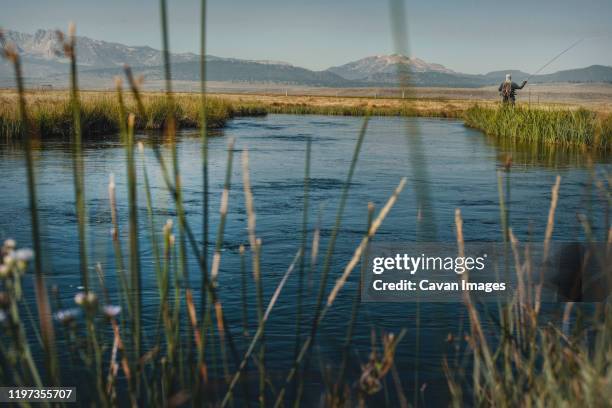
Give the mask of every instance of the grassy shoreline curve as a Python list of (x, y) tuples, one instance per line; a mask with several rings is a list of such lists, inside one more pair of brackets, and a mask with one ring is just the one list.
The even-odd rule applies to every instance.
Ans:
[[(302, 97), (268, 97), (264, 95), (224, 95), (207, 97), (207, 128), (222, 128), (230, 118), (245, 116), (262, 116), (268, 114), (314, 114), (344, 116), (388, 116), (449, 118), (462, 119), (467, 126), (479, 129), (492, 136), (510, 138), (524, 142), (581, 146), (609, 149), (612, 145), (612, 113), (598, 112), (579, 107), (552, 104), (540, 105), (536, 108), (520, 105), (515, 108), (500, 108), (498, 103), (486, 101), (476, 102), (464, 100), (422, 99), (406, 101), (390, 99)], [(175, 117), (179, 128), (197, 128), (201, 122), (201, 111), (199, 95), (186, 93), (174, 95), (175, 104), (169, 104), (163, 94), (150, 92), (142, 95), (145, 117), (136, 120), (135, 130), (160, 130), (164, 128), (164, 122), (170, 113)], [(28, 92), (32, 124), (42, 136), (69, 136), (71, 131), (72, 113), (68, 96), (65, 92)], [(81, 105), (83, 134), (88, 135), (115, 133), (119, 131), (119, 108), (116, 97), (112, 92), (83, 92)], [(18, 136), (21, 126), (15, 102), (16, 94), (10, 91), (0, 93), (0, 137), (11, 138)], [(125, 101), (128, 108), (136, 102), (129, 98)]]
[(606, 149), (612, 148), (612, 115), (593, 112), (583, 108), (575, 110), (562, 110), (532, 109), (524, 107), (510, 107), (492, 108), (475, 105), (464, 112), (463, 119), (466, 125), (481, 130), (490, 135), (499, 137), (508, 138), (523, 142), (554, 144), (569, 146), (589, 146)]
[[(173, 103), (169, 103), (163, 94), (143, 94), (141, 98), (145, 114), (143, 118), (136, 117), (135, 130), (162, 130), (169, 115), (175, 116), (178, 128), (196, 128), (200, 124), (201, 108), (199, 95), (177, 95)], [(66, 93), (28, 93), (31, 125), (37, 130), (38, 134), (46, 136), (70, 136), (72, 129), (72, 112), (69, 98)], [(80, 103), (83, 135), (107, 134), (119, 131), (120, 108), (115, 93), (91, 93), (83, 92)], [(232, 103), (220, 98), (207, 98), (207, 128), (222, 128), (229, 119), (240, 116), (261, 116), (267, 113), (263, 106), (252, 103)], [(0, 94), (0, 135), (7, 138), (18, 137), (22, 128), (17, 107), (13, 100), (17, 97), (13, 94)], [(127, 110), (134, 110), (137, 101), (127, 95), (125, 101)]]

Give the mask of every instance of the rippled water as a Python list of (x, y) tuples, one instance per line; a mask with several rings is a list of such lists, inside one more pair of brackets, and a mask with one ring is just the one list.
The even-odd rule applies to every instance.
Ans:
[[(462, 208), (465, 240), (492, 241), (501, 240), (497, 174), (511, 153), (513, 162), (509, 177), (511, 224), (519, 240), (542, 239), (555, 175), (563, 176), (553, 238), (571, 241), (583, 234), (575, 214), (585, 211), (599, 234), (608, 224), (591, 183), (592, 171), (586, 164), (593, 161), (595, 175), (612, 169), (610, 157), (580, 152), (501, 144), (455, 120), (378, 118), (371, 119), (347, 203), (330, 278), (333, 283), (362, 236), (367, 224), (367, 203), (371, 201), (380, 209), (403, 175), (409, 183), (375, 239), (395, 242), (410, 241), (423, 237), (444, 241), (454, 241), (454, 208)], [(274, 115), (261, 118), (243, 118), (230, 121), (225, 129), (210, 140), (211, 240), (215, 235), (229, 137), (236, 139), (232, 184), (219, 281), (221, 296), (231, 327), (238, 333), (241, 322), (239, 245), (247, 242), (239, 151), (249, 148), (252, 186), (257, 216), (257, 233), (263, 242), (262, 271), (267, 300), (299, 247), (303, 200), (303, 180), (306, 140), (312, 139), (309, 226), (310, 238), (317, 222), (321, 228), (323, 253), (330, 234), (340, 194), (362, 119), (349, 117)], [(426, 383), (425, 402), (440, 397), (439, 390), (445, 389), (440, 360), (447, 350), (446, 335), (456, 327), (462, 313), (460, 305), (421, 305), (418, 332), (416, 305), (371, 303), (361, 305), (352, 364), (368, 359), (371, 327), (393, 332), (407, 326), (408, 333), (398, 352), (396, 364), (407, 392), (410, 396), (417, 364), (419, 384)], [(36, 151), (40, 216), (43, 227), (45, 258), (50, 283), (59, 285), (60, 297), (69, 303), (79, 285), (77, 236), (73, 194), (70, 146), (66, 142), (47, 140)], [(112, 294), (115, 283), (108, 194), (109, 174), (115, 173), (123, 241), (127, 242), (127, 216), (124, 151), (115, 135), (85, 143), (86, 193), (89, 222), (90, 261), (102, 263)], [(0, 237), (12, 237), (26, 246), (30, 241), (24, 161), (19, 147), (5, 143), (0, 147), (2, 186), (0, 197)], [(272, 375), (282, 376), (293, 354), (297, 274), (288, 281), (267, 325), (268, 363)], [(201, 236), (202, 205), (201, 144), (196, 131), (183, 131), (178, 145), (187, 219), (200, 240)], [(337, 365), (356, 287), (353, 276), (324, 323), (316, 344), (324, 362)], [(166, 190), (149, 144), (158, 143), (169, 161), (168, 148), (158, 136), (138, 135), (147, 144), (146, 159), (154, 195), (156, 225), (159, 230), (167, 218), (175, 216), (174, 204)], [(154, 325), (157, 300), (148, 231), (143, 227), (140, 234), (143, 261), (145, 324)], [(315, 271), (304, 323), (309, 325), (316, 293), (317, 275)], [(190, 258), (189, 271), (193, 287), (199, 287), (200, 279), (195, 259)], [(248, 294), (251, 327), (256, 320), (254, 292), (251, 284)], [(139, 195), (141, 225), (146, 222), (145, 198), (141, 187)], [(419, 210), (416, 197), (425, 190), (429, 207)], [(319, 372), (318, 360), (311, 369)], [(435, 225), (426, 224), (433, 218)]]

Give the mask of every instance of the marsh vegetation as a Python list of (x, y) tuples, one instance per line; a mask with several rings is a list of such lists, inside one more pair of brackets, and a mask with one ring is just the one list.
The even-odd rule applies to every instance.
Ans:
[[(204, 93), (186, 96), (172, 94), (167, 46), (166, 1), (160, 3), (168, 91), (163, 95), (146, 96), (130, 81), (130, 97), (118, 81), (115, 95), (80, 95), (76, 73), (74, 27), (62, 38), (72, 67), (70, 92), (59, 100), (34, 99), (24, 92), (18, 53), (6, 46), (3, 53), (15, 67), (18, 92), (11, 98), (16, 103), (2, 103), (2, 136), (22, 139), (30, 213), (32, 252), (9, 240), (3, 242), (0, 269), (0, 376), (3, 385), (46, 386), (77, 383), (85, 403), (102, 406), (181, 406), (240, 406), (249, 402), (263, 407), (302, 402), (306, 372), (316, 365), (315, 346), (323, 321), (329, 318), (351, 275), (355, 273), (370, 243), (402, 193), (407, 179), (399, 179), (379, 210), (368, 204), (367, 224), (340, 275), (333, 275), (333, 261), (350, 190), (357, 180), (356, 170), (370, 115), (463, 117), (463, 112), (448, 108), (422, 110), (408, 103), (398, 108), (239, 104), (209, 97)], [(298, 249), (269, 297), (265, 297), (261, 268), (264, 244), (258, 232), (255, 197), (251, 188), (249, 153), (245, 148), (240, 157), (244, 203), (244, 245), (240, 247), (241, 267), (238, 272), (243, 290), (248, 285), (255, 294), (255, 327), (230, 325), (218, 278), (225, 258), (224, 244), (235, 153), (231, 140), (227, 148), (220, 204), (213, 212), (209, 205), (208, 128), (222, 126), (230, 117), (270, 112), (365, 116), (352, 151), (345, 152), (351, 157), (335, 208), (334, 224), (326, 231), (326, 246), (319, 248), (322, 231), (318, 226), (309, 235), (308, 205), (311, 155), (309, 143), (304, 166), (304, 210)], [(480, 307), (466, 294), (461, 305), (467, 313), (466, 329), (449, 336), (450, 351), (457, 359), (439, 362), (445, 367), (453, 403), (489, 406), (536, 405), (554, 401), (560, 406), (599, 406), (611, 400), (612, 346), (609, 336), (611, 315), (609, 302), (600, 305), (569, 331), (545, 319), (538, 297), (518, 289), (515, 299), (492, 316), (489, 310)], [(78, 234), (80, 290), (69, 304), (62, 303), (47, 288), (40, 229), (33, 140), (50, 135), (70, 136), (74, 189), (74, 223)], [(384, 401), (409, 406), (394, 360), (408, 329), (387, 333), (371, 333), (371, 348), (359, 371), (348, 373), (352, 338), (358, 321), (359, 291), (355, 291), (350, 312), (338, 329), (344, 345), (339, 366), (332, 371), (321, 365), (321, 401), (328, 406), (365, 405), (384, 392)], [(108, 182), (108, 204), (113, 226), (110, 238), (116, 268), (110, 277), (89, 251), (85, 200), (88, 192), (84, 168), (83, 135), (118, 131), (125, 155), (127, 201), (119, 206), (113, 177)], [(608, 146), (609, 124), (588, 111), (540, 113), (516, 108), (513, 120), (505, 110), (474, 108), (465, 112), (468, 124), (500, 136), (527, 138), (535, 142)], [(199, 127), (201, 134), (202, 230), (196, 232), (186, 216), (176, 131), (180, 127)], [(295, 332), (289, 334), (295, 351), (286, 371), (271, 373), (265, 359), (274, 351), (266, 335), (270, 317), (276, 313), (275, 306), (291, 274), (298, 274)], [(160, 226), (154, 218), (155, 206), (149, 176), (152, 168), (159, 172), (172, 201), (173, 216)], [(155, 163), (147, 162), (135, 137), (136, 129), (159, 129), (168, 142), (168, 155), (154, 147)], [(147, 239), (151, 252), (147, 258), (154, 271), (156, 303), (145, 309), (143, 305), (141, 244)], [(499, 212), (503, 227), (500, 234), (516, 252), (516, 239), (508, 222), (508, 194), (499, 175)], [(528, 254), (514, 253), (520, 278), (538, 279)], [(553, 186), (544, 244), (551, 241), (560, 180)], [(579, 217), (587, 240), (601, 240), (612, 246), (612, 229), (605, 225), (605, 237), (593, 237), (590, 220), (582, 213)], [(464, 238), (462, 212), (456, 211), (455, 233), (459, 255), (463, 253)], [(196, 258), (200, 285), (192, 286), (186, 262), (190, 256)], [(609, 177), (594, 184), (609, 207)], [(411, 398), (414, 405), (422, 404), (417, 369)], [(25, 287), (35, 292), (35, 312), (24, 298)], [(309, 296), (314, 307), (305, 326), (303, 306)], [(567, 303), (563, 324), (571, 326), (572, 305)], [(497, 330), (485, 333), (482, 321), (492, 319)], [(309, 291), (305, 279), (307, 272), (317, 278)], [(122, 226), (117, 215), (120, 208), (127, 213), (127, 222)], [(154, 322), (152, 333), (144, 333), (143, 321)], [(117, 281), (118, 293), (109, 293), (109, 280)], [(138, 212), (138, 199), (146, 201), (146, 213)], [(216, 232), (209, 234), (212, 218), (216, 220)], [(33, 285), (23, 285), (32, 270)], [(242, 290), (243, 311), (248, 306)], [(501, 132), (499, 123), (512, 131)]]
[(525, 143), (542, 144), (556, 144), (566, 146), (586, 146), (604, 149), (609, 149), (612, 145), (612, 115), (608, 114), (598, 113), (584, 109), (571, 110), (567, 109), (536, 109), (523, 106), (502, 106), (497, 108), (474, 106), (465, 111), (463, 115), (466, 125), (479, 129), (490, 135)]
[[(168, 116), (174, 117), (178, 128), (196, 128), (202, 123), (199, 96), (195, 94), (187, 95), (176, 95), (170, 104), (164, 95), (159, 93), (141, 93), (140, 98), (141, 107), (137, 107), (136, 99), (127, 94), (124, 107), (129, 111), (142, 110), (142, 114), (136, 118), (134, 126), (136, 130), (163, 130)], [(35, 133), (44, 137), (52, 137), (57, 136), (70, 137), (72, 130), (72, 111), (70, 97), (67, 92), (33, 92), (26, 95), (28, 107), (28, 117)], [(81, 128), (84, 135), (108, 135), (119, 131), (120, 106), (116, 95), (110, 92), (82, 92), (80, 99)], [(206, 112), (206, 123), (209, 128), (221, 128), (231, 118), (242, 116), (256, 116), (266, 114), (265, 107), (254, 103), (232, 103), (226, 100), (212, 97), (207, 99)], [(22, 125), (18, 110), (18, 96), (13, 92), (0, 93), (0, 131), (3, 137), (18, 138), (22, 131)]]
[[(369, 98), (302, 97), (294, 96), (284, 97), (227, 95), (207, 97), (206, 122), (208, 128), (221, 128), (232, 118), (244, 116), (257, 116), (269, 114), (310, 114), (344, 116), (434, 117), (462, 119), (469, 126), (482, 130), (489, 135), (524, 143), (584, 146), (607, 149), (612, 145), (612, 114), (559, 105), (540, 105), (532, 108), (527, 105), (521, 105), (511, 110), (492, 102), (475, 104), (464, 100), (422, 99), (407, 101), (399, 99), (376, 100)], [(140, 92), (141, 107), (137, 107), (136, 99), (127, 94), (125, 101), (127, 110), (143, 110), (135, 119), (135, 130), (163, 130), (165, 121), (170, 113), (175, 119), (177, 128), (198, 128), (202, 122), (199, 94), (190, 93), (174, 94), (172, 103), (168, 103), (163, 93)], [(29, 110), (29, 119), (37, 134), (45, 137), (60, 136), (67, 137), (71, 134), (72, 118), (69, 94), (62, 91), (33, 91), (26, 94)], [(81, 127), (84, 135), (106, 135), (119, 131), (119, 104), (112, 92), (81, 92)], [(16, 93), (7, 91), (0, 93), (0, 136), (7, 138), (17, 138), (21, 130)]]

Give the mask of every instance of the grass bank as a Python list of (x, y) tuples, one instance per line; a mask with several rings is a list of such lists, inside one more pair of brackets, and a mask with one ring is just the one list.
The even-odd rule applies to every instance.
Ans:
[[(426, 99), (411, 100), (366, 98), (246, 95), (227, 95), (207, 97), (208, 128), (222, 128), (228, 120), (235, 117), (264, 115), (268, 113), (281, 114), (314, 114), (344, 116), (359, 116), (430, 117), (463, 119), (467, 125), (481, 130), (490, 135), (531, 143), (559, 144), (569, 146), (589, 146), (606, 149), (612, 147), (612, 114), (592, 111), (569, 105), (539, 105), (534, 109), (523, 106), (512, 108), (500, 108), (496, 102), (482, 101), (477, 104), (467, 100)], [(162, 93), (147, 92), (142, 95), (145, 115), (136, 117), (135, 130), (159, 130), (164, 128), (164, 122), (170, 113), (175, 117), (180, 128), (197, 128), (201, 122), (200, 98), (198, 94), (183, 93), (174, 95), (174, 104), (168, 103)], [(71, 131), (72, 115), (68, 93), (61, 91), (28, 93), (29, 116), (38, 132), (44, 136), (69, 136)], [(116, 95), (110, 92), (90, 92), (81, 93), (82, 128), (84, 135), (107, 134), (119, 131), (119, 107)], [(9, 138), (18, 136), (21, 126), (14, 92), (0, 93), (0, 136)], [(135, 111), (135, 101), (129, 96), (126, 101), (128, 111)]]
[[(296, 96), (286, 97), (279, 97), (260, 95), (222, 95), (208, 97), (208, 112), (207, 123), (209, 128), (221, 128), (231, 118), (241, 116), (257, 116), (269, 113), (290, 114), (312, 114), (350, 116), (394, 116), (460, 118), (469, 106), (465, 101), (423, 100), (412, 101), (408, 104), (396, 99), (305, 97)], [(145, 92), (142, 96), (145, 113), (144, 117), (138, 116), (134, 127), (138, 130), (154, 130), (163, 129), (165, 120), (171, 112), (176, 119), (178, 126), (184, 128), (198, 127), (200, 122), (200, 94), (187, 93), (175, 94), (173, 106), (167, 103), (163, 93), (155, 92)], [(70, 136), (72, 120), (72, 114), (68, 93), (63, 91), (34, 91), (27, 94), (28, 105), (30, 108), (29, 117), (42, 136)], [(81, 91), (82, 129), (85, 135), (113, 133), (119, 131), (119, 105), (115, 92)], [(5, 137), (16, 137), (21, 127), (17, 106), (17, 93), (10, 91), (0, 92), (0, 136)], [(136, 111), (135, 101), (131, 97), (126, 97), (127, 111)]]
[[(432, 117), (445, 118), (461, 118), (468, 106), (464, 101), (426, 100), (411, 100), (407, 104), (405, 100), (395, 99), (380, 100), (369, 98), (346, 98), (298, 97), (285, 99), (263, 96), (260, 102), (269, 113), (294, 114), (315, 114), (341, 116), (363, 116), (367, 114), (374, 116)], [(243, 103), (249, 99), (236, 98), (239, 102)]]
[(612, 146), (612, 115), (594, 112), (581, 108), (576, 110), (564, 109), (533, 109), (526, 107), (507, 107), (495, 108), (476, 105), (466, 110), (463, 116), (466, 125), (479, 129), (490, 135), (505, 138), (509, 138), (523, 142), (551, 144), (558, 144), (568, 146), (589, 146), (608, 149)]
[[(177, 95), (171, 105), (161, 93), (142, 94), (142, 99), (145, 115), (136, 117), (135, 130), (160, 130), (164, 128), (165, 120), (172, 114), (180, 128), (191, 128), (199, 126), (201, 115), (199, 95)], [(29, 120), (41, 136), (70, 136), (73, 120), (69, 96), (67, 92), (28, 92)], [(120, 109), (116, 94), (108, 92), (84, 92), (81, 96), (81, 109), (82, 131), (84, 135), (108, 134), (119, 131)], [(207, 123), (209, 128), (221, 128), (231, 118), (239, 116), (251, 116), (266, 115), (266, 110), (260, 105), (248, 102), (236, 103), (215, 97), (207, 99)], [(22, 127), (16, 101), (16, 94), (7, 92), (0, 95), (0, 136), (5, 137), (17, 137)], [(127, 111), (136, 111), (136, 101), (128, 96), (125, 100)]]

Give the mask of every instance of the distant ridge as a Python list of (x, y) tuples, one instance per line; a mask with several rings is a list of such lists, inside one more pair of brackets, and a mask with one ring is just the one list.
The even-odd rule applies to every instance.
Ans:
[[(360, 86), (360, 82), (347, 80), (329, 71), (313, 71), (287, 64), (265, 63), (252, 61), (232, 59), (210, 59), (207, 63), (207, 79), (211, 81), (255, 83), (275, 83), (279, 84), (330, 87), (337, 87)], [(172, 64), (172, 75), (174, 80), (185, 81), (200, 81), (200, 62), (180, 62)], [(141, 67), (135, 70), (149, 80), (163, 80), (163, 66), (154, 66), (152, 67)], [(121, 68), (103, 68), (101, 69), (83, 71), (85, 75), (92, 77), (111, 77), (122, 73)]]
[[(103, 67), (120, 66), (126, 63), (133, 66), (149, 66), (162, 65), (162, 52), (147, 46), (132, 46), (92, 39), (87, 37), (78, 36), (77, 41), (77, 53), (79, 65), (98, 68)], [(48, 29), (44, 30), (40, 29), (33, 34), (23, 33), (9, 30), (5, 32), (5, 37), (16, 45), (18, 50), (24, 59), (36, 60), (41, 64), (45, 62), (52, 62), (67, 63), (62, 52), (62, 47), (56, 34), (55, 30)], [(199, 60), (199, 56), (192, 53), (173, 54), (173, 58), (178, 62)]]
[[(431, 63), (415, 57), (393, 54), (367, 57), (322, 71), (313, 71), (280, 61), (260, 60), (248, 60), (207, 55), (208, 80), (223, 82), (279, 84), (321, 87), (389, 87), (398, 86), (397, 73), (399, 69), (410, 73), (410, 82), (416, 86), (443, 87), (478, 87), (496, 85), (502, 81), (506, 73), (512, 73), (514, 80), (518, 82), (528, 77), (527, 73), (514, 70), (490, 72), (486, 74), (467, 74), (454, 71), (440, 64)], [(104, 83), (120, 73), (124, 63), (132, 66), (137, 73), (144, 75), (146, 80), (157, 80), (163, 77), (163, 61), (161, 51), (147, 46), (131, 46), (83, 37), (77, 37), (77, 59), (82, 79)], [(39, 30), (32, 34), (9, 31), (4, 32), (7, 39), (15, 44), (23, 59), (24, 73), (28, 84), (34, 85), (44, 83), (61, 84), (66, 82), (68, 70), (66, 58), (60, 53), (61, 47), (53, 30)], [(593, 65), (588, 67), (561, 71), (554, 73), (531, 77), (530, 83), (612, 83), (612, 66)], [(199, 55), (191, 53), (172, 54), (173, 79), (184, 81), (199, 81)], [(0, 86), (13, 86), (13, 72), (7, 62), (1, 61), (0, 66)]]

